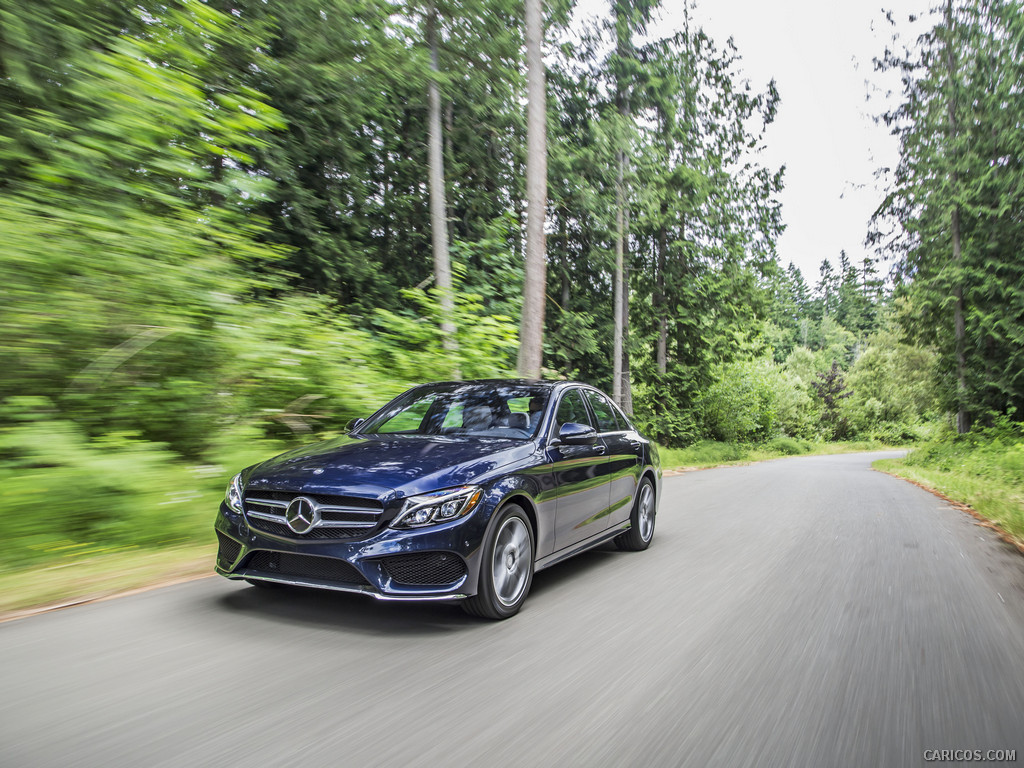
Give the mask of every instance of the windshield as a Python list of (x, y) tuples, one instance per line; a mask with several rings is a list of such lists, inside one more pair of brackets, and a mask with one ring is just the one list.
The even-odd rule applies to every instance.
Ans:
[(493, 438), (530, 439), (536, 434), (548, 397), (548, 389), (529, 385), (495, 383), (491, 384), (453, 384), (416, 388), (395, 399), (359, 428), (359, 434), (430, 435), (470, 436)]

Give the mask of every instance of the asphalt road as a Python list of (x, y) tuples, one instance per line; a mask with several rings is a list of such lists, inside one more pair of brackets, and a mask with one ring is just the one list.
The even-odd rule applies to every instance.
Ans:
[(619, 766), (923, 766), (926, 749), (1014, 749), (1024, 765), (1024, 560), (969, 517), (908, 483), (868, 470), (872, 454), (790, 459), (666, 478), (654, 545), (644, 554), (598, 550), (537, 575), (531, 596), (519, 617), (498, 624), (473, 620), (454, 607), (386, 604), (350, 595), (296, 591), (272, 593), (214, 577), (0, 625), (0, 766), (175, 766)]

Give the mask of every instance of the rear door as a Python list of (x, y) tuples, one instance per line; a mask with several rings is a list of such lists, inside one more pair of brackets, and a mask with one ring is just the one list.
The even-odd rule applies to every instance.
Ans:
[(585, 394), (595, 418), (598, 431), (607, 448), (605, 471), (608, 475), (610, 495), (607, 525), (615, 525), (628, 519), (641, 472), (641, 445), (632, 429), (607, 398), (596, 390), (586, 389)]

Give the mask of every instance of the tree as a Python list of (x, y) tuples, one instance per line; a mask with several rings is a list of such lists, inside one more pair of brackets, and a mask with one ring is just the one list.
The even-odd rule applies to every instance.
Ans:
[(547, 201), (546, 91), (542, 47), (544, 25), (542, 0), (526, 0), (525, 6), (528, 85), (527, 158), (527, 232), (520, 347), (518, 365), (519, 375), (528, 378), (540, 378), (545, 310), (546, 262), (544, 234), (544, 224)]
[(830, 371), (817, 374), (817, 380), (812, 383), (813, 388), (823, 404), (822, 419), (823, 424), (829, 432), (829, 436), (834, 439), (842, 439), (846, 437), (847, 423), (845, 418), (840, 411), (840, 402), (853, 394), (852, 390), (847, 389), (844, 380), (838, 361), (833, 360)]
[(735, 358), (760, 331), (769, 309), (770, 280), (779, 272), (773, 244), (782, 228), (775, 194), (781, 185), (781, 174), (759, 167), (752, 154), (763, 138), (763, 128), (772, 120), (778, 97), (771, 83), (765, 93), (754, 91), (737, 70), (737, 55), (730, 43), (720, 50), (701, 29), (687, 26), (673, 37), (649, 42), (637, 51), (636, 143), (631, 164), (636, 181), (630, 232), (630, 328), (635, 340), (630, 346), (639, 420), (660, 439), (669, 443), (692, 439), (691, 427), (677, 417), (678, 412), (692, 412), (701, 392), (714, 381), (719, 366)]
[(635, 92), (631, 88), (638, 72), (637, 59), (632, 39), (634, 34), (642, 34), (661, 0), (612, 0), (613, 21), (615, 33), (615, 50), (609, 65), (614, 81), (614, 98), (619, 121), (616, 137), (616, 173), (615, 196), (616, 203), (614, 292), (613, 397), (628, 415), (633, 412), (628, 357), (629, 299), (626, 266), (626, 255), (629, 239), (629, 191), (627, 185), (627, 156)]
[[(430, 77), (428, 81), (428, 146), (429, 188), (434, 277), (439, 295), (441, 311), (441, 329), (446, 353), (455, 352), (454, 343), (455, 328), (453, 324), (454, 307), (451, 265), (448, 244), (447, 213), (443, 154), (442, 150), (441, 101), (438, 80), (439, 73), (438, 34), (438, 16), (436, 2), (430, 0), (426, 11), (425, 30), (430, 59)], [(454, 371), (455, 378), (459, 376), (457, 367)]]
[(914, 312), (900, 314), (908, 339), (937, 348), (940, 388), (961, 432), (992, 414), (1021, 414), (1024, 409), (1024, 353), (1024, 298), (1016, 288), (1024, 277), (1017, 251), (1024, 232), (1024, 152), (1020, 140), (1020, 120), (1024, 110), (1024, 25), (1017, 4), (1000, 0), (947, 1), (936, 13), (934, 25), (911, 50), (889, 50), (878, 64), (879, 69), (899, 69), (903, 79), (903, 103), (882, 117), (900, 140), (901, 160), (895, 171), (888, 196), (876, 216), (872, 239), (882, 253), (896, 258), (901, 292)]

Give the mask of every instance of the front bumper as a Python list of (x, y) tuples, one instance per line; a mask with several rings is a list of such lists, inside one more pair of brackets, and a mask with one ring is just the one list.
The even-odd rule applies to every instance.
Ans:
[(385, 527), (366, 537), (353, 540), (306, 540), (269, 534), (249, 526), (244, 517), (222, 502), (215, 526), (219, 547), (215, 571), (229, 579), (271, 582), (367, 595), (382, 600), (457, 600), (476, 594), (481, 546), (489, 513), (484, 504), (467, 517), (449, 523), (413, 530), (399, 530)]

